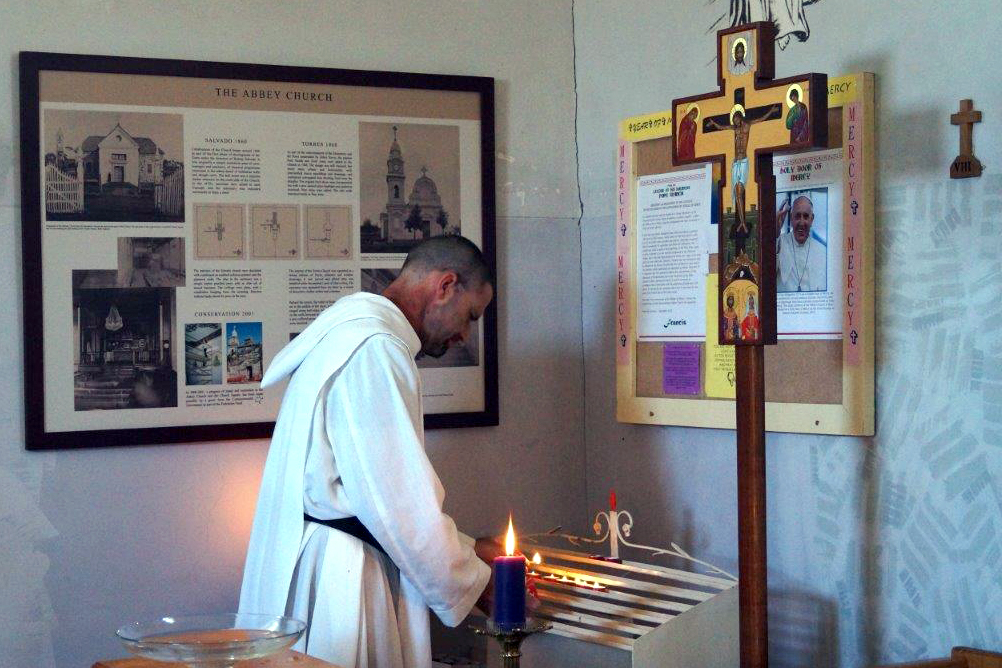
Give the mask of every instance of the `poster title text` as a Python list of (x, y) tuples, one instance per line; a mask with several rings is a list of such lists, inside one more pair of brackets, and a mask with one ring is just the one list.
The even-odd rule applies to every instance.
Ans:
[(310, 101), (333, 102), (333, 95), (329, 93), (323, 93), (295, 90), (255, 89), (250, 88), (244, 89), (234, 88), (214, 87), (217, 97), (224, 97), (273, 100), (285, 99), (291, 101)]

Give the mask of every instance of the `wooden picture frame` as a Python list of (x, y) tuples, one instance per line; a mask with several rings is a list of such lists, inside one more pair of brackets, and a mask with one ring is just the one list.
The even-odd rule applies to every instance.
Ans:
[[(778, 345), (766, 347), (766, 430), (781, 432), (872, 436), (875, 428), (875, 181), (874, 76), (868, 72), (828, 78), (829, 149), (843, 148), (842, 177), (842, 270), (837, 278), (845, 283), (839, 339), (785, 337), (781, 326)], [(616, 335), (617, 420), (622, 422), (735, 429), (734, 399), (708, 393), (707, 366), (711, 351), (710, 341), (699, 342), (699, 392), (690, 396), (662, 392), (660, 342), (638, 341), (637, 248), (637, 186), (638, 178), (692, 168), (673, 164), (671, 135), (673, 126), (671, 110), (627, 118), (620, 123), (617, 162), (616, 260), (617, 264)], [(707, 271), (712, 276), (718, 272), (717, 256), (710, 254)], [(719, 166), (713, 165), (713, 179), (721, 179)], [(718, 344), (712, 346), (714, 355), (727, 348)], [(798, 157), (775, 155), (776, 162)], [(816, 393), (806, 401), (796, 396)]]
[[(392, 276), (415, 241), (438, 234), (461, 234), (478, 243), (493, 271), (496, 267), (494, 143), (494, 79), (481, 77), (31, 52), (19, 53), (20, 89), (26, 448), (33, 450), (270, 437), (284, 387), (260, 389), (259, 378), (275, 354), (329, 303)], [(474, 342), (432, 366), (421, 360), (427, 429), (498, 425), (497, 299), (485, 311)]]

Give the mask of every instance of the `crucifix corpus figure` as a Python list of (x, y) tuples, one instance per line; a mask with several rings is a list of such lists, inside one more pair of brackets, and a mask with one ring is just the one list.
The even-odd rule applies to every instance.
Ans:
[(730, 113), (730, 122), (724, 126), (714, 118), (707, 118), (706, 125), (709, 131), (733, 130), (734, 136), (734, 158), (731, 169), (732, 187), (732, 197), (734, 204), (735, 222), (730, 226), (729, 238), (734, 239), (736, 252), (740, 257), (744, 252), (745, 244), (750, 232), (745, 211), (745, 194), (749, 171), (747, 149), (751, 125), (779, 117), (781, 110), (779, 104), (769, 105), (764, 108), (764, 114), (759, 117), (746, 118), (745, 109), (739, 104), (735, 104)]
[(742, 668), (765, 668), (768, 663), (768, 645), (766, 579), (764, 345), (776, 342), (776, 237), (775, 180), (772, 167), (772, 152), (823, 148), (827, 142), (827, 76), (815, 73), (773, 81), (775, 26), (770, 23), (753, 23), (717, 32), (718, 91), (672, 101), (672, 155), (674, 164), (714, 162), (719, 181), (718, 309), (720, 345), (736, 345), (736, 412), (738, 479), (740, 639)]

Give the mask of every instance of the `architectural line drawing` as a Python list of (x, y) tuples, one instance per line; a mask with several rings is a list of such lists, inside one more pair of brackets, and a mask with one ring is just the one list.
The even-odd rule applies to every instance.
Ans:
[(199, 259), (241, 259), (245, 257), (244, 242), (244, 205), (224, 204), (196, 204), (194, 213), (196, 237), (195, 242), (195, 257)]
[(250, 214), (252, 229), (252, 257), (258, 259), (279, 259), (294, 260), (300, 258), (299, 239), (299, 205), (252, 205)]
[(353, 240), (352, 235), (353, 226), (352, 207), (344, 205), (330, 206), (308, 205), (306, 209), (306, 257), (314, 259), (350, 259), (352, 255)]

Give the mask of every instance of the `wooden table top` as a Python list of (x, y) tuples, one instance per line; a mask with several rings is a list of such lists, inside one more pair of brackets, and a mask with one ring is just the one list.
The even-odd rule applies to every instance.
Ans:
[[(236, 663), (236, 668), (339, 668), (333, 664), (289, 650), (285, 652), (266, 659), (260, 659), (244, 661)], [(96, 662), (92, 668), (178, 668), (186, 664), (160, 662), (136, 657), (123, 659), (107, 660)]]

